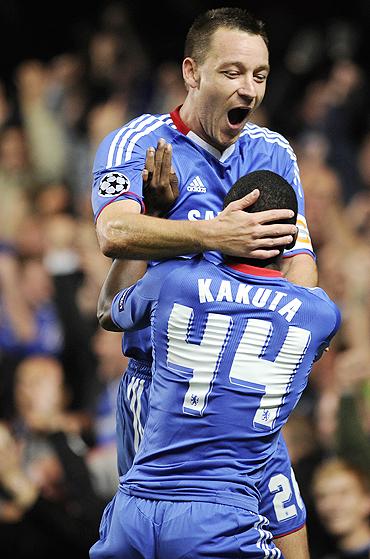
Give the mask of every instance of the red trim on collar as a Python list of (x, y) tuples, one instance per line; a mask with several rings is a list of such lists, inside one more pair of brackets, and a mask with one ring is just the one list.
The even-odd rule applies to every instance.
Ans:
[(180, 105), (170, 113), (170, 115), (176, 127), (179, 131), (185, 135), (186, 135), (190, 132), (190, 128), (186, 126), (186, 125), (182, 120), (180, 116), (180, 110), (182, 105)]
[(268, 268), (262, 268), (241, 263), (233, 265), (227, 264), (227, 266), (245, 274), (260, 276), (267, 277), (283, 277), (282, 272), (277, 270), (273, 270)]

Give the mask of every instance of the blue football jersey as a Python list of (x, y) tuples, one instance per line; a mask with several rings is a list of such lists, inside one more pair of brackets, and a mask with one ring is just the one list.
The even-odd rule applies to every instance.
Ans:
[[(172, 164), (179, 180), (179, 197), (167, 216), (171, 219), (185, 220), (212, 219), (222, 210), (224, 197), (236, 180), (249, 172), (264, 169), (270, 170), (283, 176), (294, 188), (298, 201), (298, 214), (297, 223), (299, 234), (294, 248), (284, 253), (286, 257), (301, 253), (314, 254), (305, 218), (304, 199), (296, 157), (288, 141), (280, 134), (250, 123), (246, 125), (238, 141), (222, 153), (208, 144), (185, 126), (177, 109), (170, 114), (158, 115), (144, 114), (106, 136), (97, 150), (93, 168), (92, 206), (96, 219), (105, 206), (115, 201), (129, 198), (139, 201), (144, 212), (142, 185), (142, 171), (145, 165), (146, 151), (149, 146), (156, 147), (159, 138), (163, 138), (173, 146)], [(126, 356), (149, 361), (151, 352), (149, 331), (131, 332), (123, 340), (123, 352)], [(216, 252), (210, 255), (216, 261), (220, 261), (220, 257)]]
[[(284, 255), (289, 256), (302, 252), (314, 255), (305, 219), (304, 198), (296, 157), (288, 141), (279, 134), (251, 123), (247, 123), (237, 142), (228, 148), (222, 153), (208, 144), (185, 126), (177, 110), (170, 114), (158, 115), (142, 115), (121, 128), (110, 133), (102, 142), (97, 151), (93, 168), (93, 176), (92, 203), (95, 219), (107, 204), (127, 198), (136, 199), (143, 207), (142, 172), (145, 165), (146, 151), (150, 146), (156, 147), (159, 138), (163, 138), (173, 146), (172, 162), (179, 181), (179, 197), (168, 214), (168, 218), (182, 220), (213, 219), (222, 210), (224, 197), (238, 178), (252, 171), (268, 169), (284, 177), (294, 188), (298, 201), (298, 220), (299, 234), (295, 247)], [(215, 253), (214, 258), (221, 260)]]
[(196, 258), (190, 261), (165, 262), (151, 268), (137, 284), (117, 294), (112, 304), (112, 319), (125, 331), (151, 325), (153, 347), (153, 379), (150, 395), (150, 409), (142, 440), (132, 467), (122, 481), (132, 494), (155, 499), (184, 500), (203, 500), (234, 505), (254, 511), (260, 498), (258, 487), (268, 461), (275, 451), (281, 429), (298, 401), (306, 385), (313, 363), (327, 346), (340, 325), (340, 311), (320, 288), (308, 289), (289, 283), (279, 272), (244, 265), (230, 266)]

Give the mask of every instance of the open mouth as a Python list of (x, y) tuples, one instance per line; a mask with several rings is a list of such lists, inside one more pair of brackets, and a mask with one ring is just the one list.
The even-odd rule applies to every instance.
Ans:
[(228, 119), (231, 125), (236, 126), (241, 124), (247, 117), (251, 109), (239, 107), (237, 108), (231, 109), (228, 113)]

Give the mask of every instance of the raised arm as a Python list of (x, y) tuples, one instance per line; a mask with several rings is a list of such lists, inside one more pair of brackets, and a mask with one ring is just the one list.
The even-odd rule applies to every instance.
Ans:
[(97, 235), (102, 252), (107, 256), (114, 258), (143, 259), (147, 260), (171, 258), (179, 255), (216, 250), (230, 255), (265, 259), (278, 255), (276, 247), (290, 243), (296, 230), (295, 225), (281, 224), (269, 225), (270, 221), (284, 220), (292, 215), (290, 210), (274, 210), (252, 214), (241, 211), (257, 200), (258, 190), (241, 199), (231, 204), (213, 220), (186, 221), (165, 219), (141, 215), (139, 204), (132, 200), (119, 201), (105, 207), (97, 221)]
[(144, 274), (147, 268), (147, 262), (138, 260), (124, 260), (116, 259), (113, 262), (100, 292), (97, 307), (97, 315), (100, 325), (105, 329), (111, 331), (122, 331), (112, 320), (111, 315), (111, 305), (114, 297), (119, 291), (136, 283)]
[(283, 264), (283, 274), (290, 282), (306, 287), (316, 287), (318, 284), (318, 272), (316, 263), (312, 256), (303, 253), (294, 255), (293, 257), (284, 259)]

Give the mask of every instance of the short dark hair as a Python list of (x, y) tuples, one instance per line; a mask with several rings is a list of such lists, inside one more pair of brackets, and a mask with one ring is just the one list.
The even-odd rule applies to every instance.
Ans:
[[(257, 170), (239, 178), (226, 195), (224, 199), (224, 209), (232, 202), (241, 199), (255, 189), (259, 189), (260, 195), (254, 204), (244, 209), (247, 212), (252, 213), (276, 209), (291, 209), (294, 213), (293, 217), (269, 223), (296, 224), (298, 209), (298, 204), (296, 194), (292, 186), (280, 175), (269, 170)], [(249, 259), (245, 259), (246, 262), (250, 260), (255, 263), (256, 266), (260, 266), (263, 261), (264, 265), (271, 263), (277, 263), (277, 257), (273, 257), (267, 260)], [(281, 255), (285, 249), (290, 251), (295, 245), (296, 237), (290, 244), (278, 247)], [(234, 257), (228, 257), (229, 260)], [(237, 260), (242, 261), (242, 259)]]
[(261, 36), (268, 48), (268, 39), (264, 23), (253, 15), (242, 8), (230, 7), (223, 8), (211, 9), (201, 14), (195, 19), (188, 32), (185, 40), (184, 57), (190, 57), (197, 61), (199, 64), (203, 62), (209, 49), (211, 38), (217, 29), (224, 27), (244, 31), (250, 34)]
[(240, 199), (257, 188), (260, 192), (260, 196), (252, 206), (246, 208), (245, 211), (252, 213), (257, 212), (274, 209), (291, 209), (294, 213), (293, 217), (281, 221), (281, 223), (295, 224), (297, 219), (298, 205), (296, 194), (292, 186), (280, 175), (269, 170), (259, 170), (249, 173), (237, 180), (225, 197), (224, 202), (224, 208), (233, 201)]

